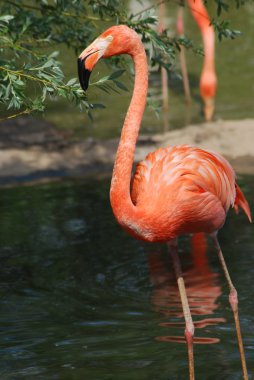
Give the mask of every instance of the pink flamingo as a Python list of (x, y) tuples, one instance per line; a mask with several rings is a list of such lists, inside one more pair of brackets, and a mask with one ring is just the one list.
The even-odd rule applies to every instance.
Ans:
[(202, 37), (203, 41), (204, 51), (204, 59), (202, 71), (200, 81), (200, 93), (204, 103), (204, 112), (205, 118), (208, 122), (212, 119), (214, 112), (214, 100), (217, 88), (217, 78), (215, 70), (215, 33), (205, 6), (204, 5), (202, 0), (188, 0), (188, 4), (194, 18), (201, 32)]
[[(204, 112), (205, 120), (209, 122), (212, 118), (214, 113), (214, 100), (217, 88), (217, 78), (215, 68), (215, 33), (205, 6), (202, 0), (188, 0), (188, 4), (194, 18), (200, 30), (202, 36), (204, 49), (204, 60), (200, 80), (200, 92), (204, 105)], [(184, 50), (182, 47), (180, 53), (180, 63), (182, 74), (185, 97), (187, 103), (191, 104), (191, 96)], [(184, 13), (183, 15), (185, 1), (184, 0), (180, 2), (177, 16), (176, 25), (177, 34), (180, 36), (184, 36)], [(168, 110), (168, 96), (166, 92), (167, 91), (168, 81), (165, 72), (162, 71), (163, 109)], [(165, 10), (165, 4), (161, 2), (160, 6), (159, 21), (160, 19), (159, 30), (163, 30), (164, 28), (162, 21)]]
[(230, 278), (217, 237), (217, 232), (223, 225), (230, 205), (237, 207), (241, 206), (251, 222), (249, 205), (235, 181), (235, 174), (229, 163), (217, 153), (213, 153), (194, 147), (185, 145), (161, 148), (147, 155), (146, 159), (137, 165), (135, 173), (131, 182), (131, 176), (135, 147), (142, 118), (145, 107), (148, 87), (148, 66), (145, 50), (137, 33), (123, 24), (108, 29), (80, 54), (78, 61), (79, 78), (82, 87), (86, 92), (90, 73), (99, 59), (121, 54), (129, 54), (134, 61), (135, 69), (135, 80), (132, 98), (126, 115), (116, 156), (110, 190), (110, 199), (114, 215), (121, 226), (134, 237), (151, 242), (168, 242), (170, 249), (180, 294), (186, 326), (185, 333), (188, 351), (190, 380), (194, 379), (193, 339), (194, 327), (189, 307), (177, 249), (177, 237), (182, 234), (204, 232), (212, 236), (230, 291), (229, 299), (234, 316), (241, 359), (245, 380), (248, 378), (238, 315), (237, 293)]

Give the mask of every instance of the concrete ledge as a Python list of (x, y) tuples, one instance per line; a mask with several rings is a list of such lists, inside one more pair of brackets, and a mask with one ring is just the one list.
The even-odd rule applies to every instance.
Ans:
[[(118, 143), (118, 138), (104, 141), (89, 139), (82, 141), (75, 141), (69, 136), (47, 124), (37, 126), (37, 121), (30, 120), (26, 125), (23, 118), (22, 124), (13, 132), (9, 126), (0, 127), (0, 185), (6, 185), (59, 179), (67, 177), (76, 177), (110, 175), (112, 168)], [(219, 121), (186, 127), (182, 129), (170, 131), (165, 133), (148, 136), (140, 136), (138, 142), (135, 154), (135, 162), (140, 161), (150, 152), (161, 146), (184, 144), (194, 145), (219, 152), (231, 162), (237, 173), (254, 175), (254, 120), (242, 120), (240, 121)], [(6, 141), (3, 137), (4, 130), (6, 134)], [(31, 122), (36, 124), (31, 128)], [(10, 129), (6, 133), (6, 127)]]

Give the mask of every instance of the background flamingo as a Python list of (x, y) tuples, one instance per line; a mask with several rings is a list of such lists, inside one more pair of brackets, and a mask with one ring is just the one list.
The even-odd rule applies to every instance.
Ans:
[(235, 180), (235, 174), (229, 163), (217, 153), (213, 153), (197, 148), (185, 145), (158, 149), (154, 152), (149, 154), (146, 159), (138, 164), (130, 186), (131, 176), (135, 147), (142, 117), (145, 108), (148, 86), (148, 68), (145, 50), (139, 37), (133, 30), (123, 25), (110, 27), (79, 55), (78, 65), (80, 82), (83, 89), (87, 90), (90, 73), (99, 59), (121, 54), (128, 54), (132, 57), (135, 67), (135, 82), (131, 102), (126, 115), (116, 156), (110, 190), (110, 199), (114, 215), (121, 226), (133, 236), (139, 239), (152, 242), (158, 241), (167, 242), (170, 248), (177, 279), (186, 324), (185, 333), (188, 348), (189, 368), (190, 379), (194, 379), (193, 340), (194, 329), (187, 298), (177, 248), (177, 236), (186, 233), (204, 232), (212, 235), (230, 290), (230, 303), (234, 314), (244, 376), (245, 380), (248, 378), (238, 317), (237, 298), (237, 293), (231, 281), (217, 238), (217, 232), (223, 225), (230, 205), (241, 206), (251, 221), (249, 206)]
[[(203, 66), (200, 79), (200, 92), (204, 105), (204, 116), (206, 121), (210, 121), (212, 119), (214, 112), (214, 100), (217, 88), (217, 78), (215, 68), (215, 34), (210, 18), (202, 0), (188, 0), (188, 5), (199, 28), (202, 36), (204, 51), (204, 57)], [(188, 105), (191, 101), (191, 96), (184, 50), (181, 46), (180, 55), (180, 63), (182, 75), (185, 98)], [(184, 1), (182, 1), (178, 10), (176, 22), (176, 29), (178, 36), (184, 36)], [(167, 78), (162, 69), (162, 82), (163, 110), (167, 109), (168, 95), (165, 95), (165, 88), (167, 88)], [(161, 2), (159, 10), (159, 30), (164, 30), (163, 19), (163, 15), (165, 12), (165, 4)]]
[(204, 113), (206, 121), (208, 121), (212, 119), (214, 112), (214, 100), (216, 92), (217, 86), (217, 78), (215, 70), (215, 35), (213, 27), (205, 6), (204, 5), (202, 0), (188, 0), (188, 4), (194, 18), (200, 30), (202, 36), (204, 51), (204, 58), (200, 81), (200, 93), (204, 103)]

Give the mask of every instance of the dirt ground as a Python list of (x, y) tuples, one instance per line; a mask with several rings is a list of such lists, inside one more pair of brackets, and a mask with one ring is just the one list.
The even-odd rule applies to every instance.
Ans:
[[(0, 186), (22, 183), (54, 180), (66, 177), (103, 176), (110, 176), (117, 146), (118, 139), (103, 141), (95, 140), (90, 138), (82, 141), (75, 140), (71, 134), (56, 129), (48, 123), (30, 118), (21, 118), (21, 119), (0, 124)], [(239, 121), (219, 121), (189, 126), (179, 130), (170, 131), (164, 134), (159, 134), (148, 136), (140, 136), (138, 142), (135, 155), (135, 162), (143, 159), (147, 153), (161, 146), (184, 144), (189, 144), (219, 152), (230, 161), (237, 173), (254, 175), (254, 120), (248, 119)]]

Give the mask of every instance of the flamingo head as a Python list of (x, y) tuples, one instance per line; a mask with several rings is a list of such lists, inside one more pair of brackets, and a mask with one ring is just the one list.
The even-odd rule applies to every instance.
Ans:
[(204, 69), (201, 75), (200, 84), (200, 91), (204, 106), (204, 112), (205, 120), (207, 121), (211, 121), (213, 117), (214, 113), (215, 105), (215, 98), (217, 87), (217, 79), (216, 74), (214, 69)]
[(204, 116), (206, 121), (211, 121), (213, 117), (215, 108), (215, 102), (214, 97), (203, 97), (203, 104), (204, 102), (203, 108)]
[(94, 67), (100, 58), (107, 58), (111, 56), (118, 55), (126, 53), (131, 54), (132, 50), (135, 46), (134, 42), (138, 37), (136, 33), (131, 29), (124, 25), (118, 25), (111, 27), (104, 32), (89, 45), (80, 55), (78, 59), (78, 71), (80, 83), (84, 91), (86, 91), (88, 87), (90, 75)]

